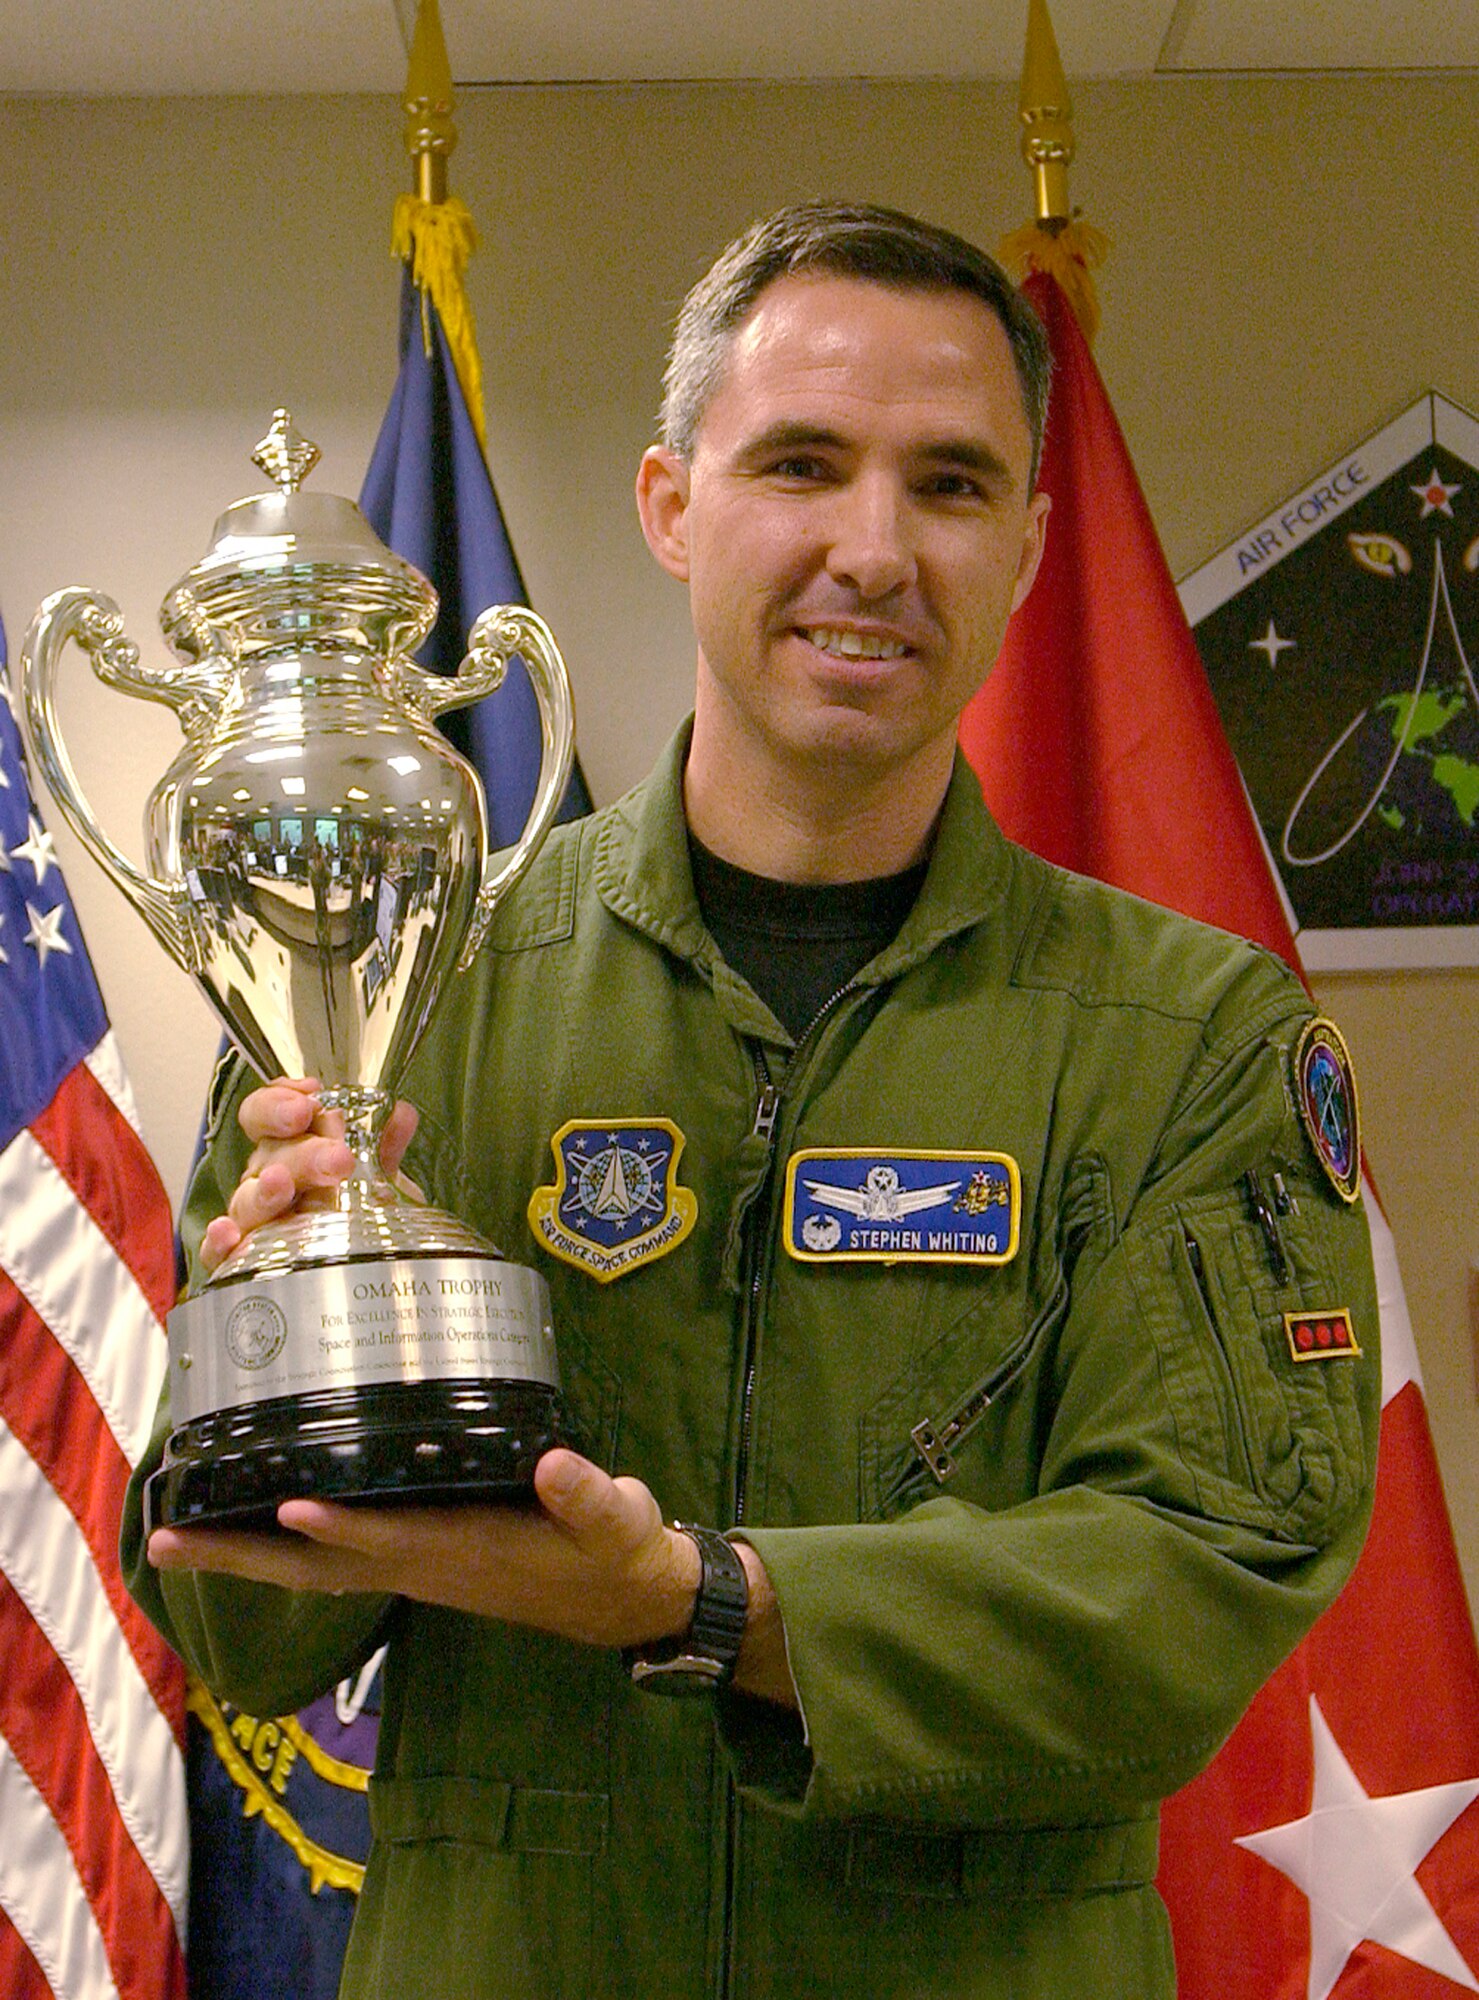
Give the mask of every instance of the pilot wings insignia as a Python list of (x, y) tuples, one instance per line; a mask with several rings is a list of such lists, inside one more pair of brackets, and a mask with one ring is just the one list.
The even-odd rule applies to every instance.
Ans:
[(861, 1188), (832, 1185), (824, 1182), (808, 1180), (804, 1184), (816, 1201), (866, 1220), (891, 1222), (925, 1209), (941, 1206), (960, 1186), (959, 1180), (907, 1191), (901, 1186), (898, 1170), (890, 1165), (879, 1165), (870, 1169)]

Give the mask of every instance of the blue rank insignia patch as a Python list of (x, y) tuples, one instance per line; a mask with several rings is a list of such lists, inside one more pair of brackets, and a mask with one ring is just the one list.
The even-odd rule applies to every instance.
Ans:
[(1319, 1016), (1305, 1025), (1294, 1054), (1295, 1102), (1314, 1151), (1328, 1179), (1346, 1203), (1358, 1198), (1361, 1168), (1356, 1085), (1350, 1057), (1341, 1034), (1332, 1022)]
[(784, 1239), (788, 1254), (801, 1261), (824, 1263), (848, 1261), (902, 1261), (1001, 1264), (1011, 1261), (1018, 1249), (1021, 1203), (1019, 1166), (1004, 1153), (893, 1151), (849, 1148), (808, 1150), (791, 1156), (786, 1175)]
[(695, 1193), (677, 1184), (675, 1171), (686, 1140), (677, 1126), (665, 1118), (632, 1123), (572, 1119), (551, 1137), (557, 1180), (536, 1189), (527, 1208), (530, 1229), (550, 1253), (605, 1283), (670, 1252), (692, 1231), (698, 1211)]

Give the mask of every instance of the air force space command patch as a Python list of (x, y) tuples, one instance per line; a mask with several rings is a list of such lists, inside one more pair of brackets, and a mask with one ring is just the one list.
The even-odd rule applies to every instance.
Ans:
[(784, 1239), (788, 1254), (805, 1262), (902, 1261), (1002, 1264), (1016, 1256), (1022, 1203), (1017, 1162), (1005, 1154), (854, 1149), (818, 1150), (798, 1152), (787, 1162)]
[(631, 1123), (572, 1119), (550, 1139), (556, 1167), (556, 1182), (536, 1189), (527, 1209), (530, 1229), (552, 1254), (606, 1284), (672, 1250), (692, 1231), (697, 1213), (696, 1195), (676, 1183), (677, 1164), (686, 1140), (672, 1121), (660, 1118)]

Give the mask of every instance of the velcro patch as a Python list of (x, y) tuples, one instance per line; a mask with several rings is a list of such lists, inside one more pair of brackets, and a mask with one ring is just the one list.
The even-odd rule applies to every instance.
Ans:
[(1016, 1161), (1003, 1153), (897, 1151), (852, 1148), (807, 1150), (793, 1155), (787, 1164), (784, 1241), (790, 1256), (805, 1262), (896, 1261), (1005, 1264), (1017, 1254), (1020, 1226), (1020, 1174)]
[(686, 1140), (672, 1120), (654, 1118), (638, 1122), (571, 1120), (551, 1137), (557, 1179), (535, 1190), (528, 1207), (529, 1228), (553, 1255), (606, 1284), (675, 1249), (693, 1229), (697, 1213), (696, 1194), (677, 1183), (677, 1165)]
[(1354, 1202), (1359, 1196), (1361, 1161), (1356, 1084), (1350, 1057), (1343, 1038), (1333, 1022), (1317, 1016), (1305, 1026), (1294, 1054), (1295, 1095), (1300, 1117), (1317, 1158), (1332, 1186), (1345, 1201)]
[(1296, 1362), (1317, 1361), (1359, 1357), (1362, 1351), (1356, 1340), (1349, 1310), (1343, 1308), (1330, 1311), (1285, 1313), (1283, 1318), (1291, 1355)]

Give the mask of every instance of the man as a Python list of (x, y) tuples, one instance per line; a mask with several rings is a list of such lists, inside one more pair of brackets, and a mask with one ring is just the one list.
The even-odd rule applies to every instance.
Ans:
[[(125, 1550), (140, 1597), (207, 1677), (256, 1713), (294, 1708), (390, 1639), (372, 1855), (345, 1976), (350, 1995), (795, 1996), (1170, 1994), (1175, 1979), (1154, 1886), (1156, 1802), (1207, 1761), (1258, 1685), (1340, 1586), (1363, 1536), (1376, 1438), (1375, 1298), (1360, 1214), (1341, 1197), (1300, 1079), (1310, 1008), (1287, 971), (1250, 947), (1051, 869), (1002, 840), (954, 750), (956, 724), (1035, 574), (1048, 510), (1033, 484), (1048, 372), (1041, 329), (989, 260), (956, 239), (889, 212), (816, 204), (770, 218), (729, 249), (684, 306), (668, 374), (664, 440), (643, 457), (637, 502), (648, 546), (689, 591), (698, 646), (695, 715), (644, 788), (551, 842), (430, 1030), (407, 1088), (422, 1114), (408, 1163), (428, 1193), (549, 1276), (565, 1382), (588, 1449), (543, 1458), (534, 1509), (395, 1512), (285, 1503), (281, 1537), (158, 1531), (143, 1561), (135, 1501)], [(192, 1202), (204, 1264), (350, 1162), (306, 1085), (237, 1083)], [(540, 1230), (557, 1164), (639, 1176), (662, 1154), (651, 1195), (668, 1220), (613, 1280), (592, 1232)], [(1315, 1314), (1352, 1332), (1333, 1359), (1297, 1361), (1295, 1334)]]

